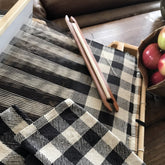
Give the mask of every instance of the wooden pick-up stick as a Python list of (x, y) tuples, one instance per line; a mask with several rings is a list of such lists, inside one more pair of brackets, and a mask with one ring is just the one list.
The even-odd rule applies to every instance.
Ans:
[(93, 78), (94, 81), (99, 93), (104, 104), (111, 112), (113, 108), (110, 105), (110, 103), (112, 103), (116, 111), (119, 109), (116, 101), (101, 71), (86, 41), (82, 34), (82, 33), (76, 21), (72, 16), (70, 19), (70, 21), (67, 15), (65, 18), (65, 19), (68, 26), (72, 34), (73, 35), (78, 46), (82, 55), (87, 66), (92, 78)]
[(111, 98), (109, 93), (101, 76), (100, 73), (97, 68), (93, 60), (87, 47), (82, 38), (81, 34), (80, 34), (78, 29), (76, 25), (76, 24), (73, 23), (73, 27), (79, 39), (81, 44), (84, 49), (89, 60), (93, 69), (94, 69), (97, 77), (100, 83), (101, 84), (105, 94), (108, 100), (109, 99)]

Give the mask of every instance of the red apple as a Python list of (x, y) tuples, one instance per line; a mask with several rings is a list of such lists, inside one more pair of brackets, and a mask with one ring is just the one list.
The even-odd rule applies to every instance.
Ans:
[(144, 50), (142, 56), (143, 63), (146, 68), (154, 70), (155, 68), (156, 70), (158, 66), (158, 62), (161, 56), (161, 54), (157, 43), (151, 43), (153, 44), (149, 44)]
[(154, 85), (160, 82), (165, 79), (165, 77), (162, 75), (161, 75), (159, 71), (155, 72), (151, 77), (151, 81), (152, 85)]
[(164, 76), (165, 76), (165, 54), (163, 54), (159, 60), (158, 65), (159, 72)]
[(162, 28), (158, 36), (158, 43), (159, 47), (163, 50), (165, 50), (165, 27), (163, 28)]

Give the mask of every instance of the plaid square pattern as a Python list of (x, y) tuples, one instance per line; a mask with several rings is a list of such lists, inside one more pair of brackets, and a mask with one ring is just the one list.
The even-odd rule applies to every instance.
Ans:
[[(129, 149), (114, 135), (110, 131), (88, 112), (83, 109), (72, 101), (71, 99), (67, 99), (52, 110), (28, 126), (19, 132), (15, 137), (16, 140), (28, 150), (32, 153), (42, 162), (46, 165), (58, 164), (89, 164), (94, 165), (109, 164), (118, 165), (125, 164), (132, 165), (133, 161), (137, 164), (141, 165), (144, 163)], [(61, 125), (63, 125), (63, 129), (61, 129)]]
[[(98, 120), (121, 140), (127, 147), (136, 152), (137, 150), (137, 134), (138, 126), (135, 119), (138, 118), (139, 112), (141, 81), (141, 75), (137, 66), (136, 58), (129, 54), (102, 45), (93, 41), (88, 41), (88, 42), (104, 76), (110, 87), (116, 99), (119, 106), (119, 113), (109, 112), (103, 105), (99, 95), (90, 75), (78, 50), (73, 39), (64, 34), (58, 32), (38, 23), (33, 22), (27, 25), (24, 25), (17, 36), (13, 39), (6, 50), (2, 53), (2, 57), (0, 68), (0, 90), (2, 94), (0, 97), (0, 107), (9, 107), (11, 103), (20, 107), (33, 117), (37, 115), (37, 117), (41, 116), (46, 113), (46, 108), (50, 110), (51, 106), (55, 106), (66, 99), (71, 98), (76, 103), (81, 106)], [(72, 124), (70, 120), (69, 121), (63, 119), (65, 123)], [(59, 129), (66, 129), (62, 127)]]
[(26, 160), (26, 159), (30, 158), (33, 159), (33, 164), (32, 162), (29, 164), (33, 165), (37, 165), (36, 164), (40, 165), (41, 163), (40, 161), (36, 159), (33, 155), (26, 150), (20, 146), (18, 142), (14, 140), (14, 135), (16, 134), (31, 123), (33, 122), (23, 113), (17, 107), (13, 106), (12, 106), (0, 114), (0, 164), (9, 165), (21, 165), (28, 164)]
[(15, 151), (8, 147), (0, 141), (0, 152), (1, 150), (0, 155), (0, 164), (3, 165), (9, 165), (16, 164), (20, 164), (24, 165), (24, 158), (20, 155), (15, 152)]

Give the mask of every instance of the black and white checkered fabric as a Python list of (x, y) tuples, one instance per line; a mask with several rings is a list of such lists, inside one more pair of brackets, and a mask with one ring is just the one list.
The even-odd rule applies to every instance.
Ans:
[(29, 114), (39, 117), (41, 116), (53, 106), (57, 105), (62, 101), (70, 97), (74, 102), (78, 104), (91, 114), (120, 139), (127, 147), (136, 152), (137, 150), (137, 144), (138, 126), (135, 120), (138, 118), (139, 112), (141, 81), (141, 76), (137, 64), (136, 58), (129, 54), (102, 45), (92, 41), (88, 41), (92, 51), (116, 99), (119, 106), (119, 113), (109, 112), (103, 105), (99, 95), (95, 86), (81, 56), (78, 52), (78, 50), (73, 40), (64, 34), (58, 32), (38, 23), (32, 22), (31, 24), (25, 25), (23, 27), (19, 33), (11, 42), (6, 50), (2, 53), (2, 57), (0, 68), (0, 90), (3, 95), (0, 95), (0, 103), (3, 107), (11, 104), (15, 104)]
[(24, 158), (18, 154), (13, 150), (6, 145), (1, 141), (0, 142), (0, 152), (1, 150), (0, 155), (0, 163), (1, 165), (16, 164), (24, 165)]
[[(72, 100), (68, 99), (62, 103), (49, 112), (45, 115), (37, 120), (33, 123), (29, 118), (16, 107), (11, 107), (6, 110), (0, 114), (0, 120), (1, 128), (0, 133), (4, 135), (4, 139), (1, 138), (5, 143), (0, 142), (0, 149), (4, 149), (0, 154), (0, 164), (4, 165), (4, 164), (8, 165), (12, 164), (19, 165), (27, 164), (25, 165), (41, 165), (43, 161), (45, 165), (54, 163), (58, 165), (61, 164), (118, 164), (116, 165), (124, 164), (145, 164), (129, 149), (114, 135), (95, 118), (90, 114), (86, 111), (77, 105), (72, 101)], [(22, 143), (22, 145), (18, 145), (14, 138), (15, 133), (17, 138), (15, 139)], [(7, 140), (6, 137), (10, 137)], [(34, 155), (37, 157), (35, 159)], [(6, 139), (6, 142), (3, 140)]]
[(108, 165), (106, 164), (119, 165), (123, 164), (128, 165), (140, 165), (144, 163), (115, 136), (95, 118), (88, 112), (83, 109), (79, 106), (75, 104), (72, 100), (68, 99), (62, 103), (52, 110), (22, 130), (14, 137), (24, 148), (28, 150), (36, 156), (43, 164), (48, 165), (54, 164), (55, 165), (65, 164), (70, 165), (76, 164), (97, 165)]
[(14, 139), (14, 135), (24, 128), (24, 127), (28, 126), (28, 124), (19, 114), (15, 113), (15, 110), (11, 107), (7, 109), (7, 110), (0, 114), (0, 152), (0, 164), (24, 164), (24, 157), (17, 153), (21, 151), (21, 147), (18, 146), (20, 146)]
[[(0, 165), (25, 165), (23, 164), (30, 165), (38, 165), (43, 164), (29, 152), (26, 150), (21, 146), (19, 144), (14, 138), (15, 134), (19, 133), (19, 132), (33, 122), (21, 111), (16, 107), (14, 106), (9, 108), (2, 113), (0, 113)], [(29, 163), (28, 164), (30, 158), (32, 161)]]

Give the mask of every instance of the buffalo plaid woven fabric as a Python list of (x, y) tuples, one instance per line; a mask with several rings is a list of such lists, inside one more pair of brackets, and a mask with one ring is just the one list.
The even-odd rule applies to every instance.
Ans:
[(115, 136), (95, 118), (90, 114), (79, 106), (75, 104), (72, 100), (68, 99), (55, 108), (19, 132), (15, 137), (18, 142), (37, 157), (41, 162), (46, 165), (57, 164), (68, 164), (66, 165), (81, 164), (97, 165), (104, 164), (104, 165), (111, 164), (116, 165), (125, 164), (130, 165), (134, 164), (139, 165), (144, 163), (129, 149)]
[[(0, 165), (25, 165), (23, 164), (30, 165), (38, 165), (43, 164), (29, 152), (19, 145), (19, 144), (14, 138), (15, 134), (19, 133), (19, 132), (30, 124), (32, 123), (32, 122), (28, 116), (26, 115), (15, 106), (13, 106), (9, 108), (2, 113), (0, 113), (0, 157)], [(32, 160), (34, 160), (29, 163), (28, 163), (30, 158)]]
[(11, 107), (7, 109), (7, 110), (0, 114), (0, 151), (1, 149), (0, 156), (0, 164), (24, 164), (24, 157), (19, 154), (20, 150), (21, 152), (21, 147), (19, 147), (20, 145), (14, 140), (14, 136), (16, 132), (17, 133), (25, 127), (29, 125), (28, 124), (19, 114), (18, 115), (12, 107)]
[(13, 150), (6, 145), (1, 141), (0, 142), (0, 151), (1, 149), (0, 158), (0, 164), (2, 165), (4, 165), (7, 164), (5, 165), (12, 164), (10, 165), (15, 164), (20, 164), (24, 165), (24, 161), (23, 157), (22, 157)]
[(119, 106), (119, 113), (110, 112), (105, 108), (94, 84), (85, 65), (81, 55), (79, 55), (78, 50), (73, 39), (64, 34), (58, 32), (38, 23), (33, 22), (30, 24), (24, 25), (17, 36), (13, 39), (6, 50), (1, 55), (2, 58), (0, 68), (0, 88), (1, 92), (8, 96), (9, 101), (5, 98), (1, 96), (1, 101), (3, 106), (10, 103), (15, 104), (19, 107), (32, 115), (42, 116), (45, 112), (46, 107), (57, 105), (62, 101), (68, 98), (70, 98), (90, 113), (117, 136), (127, 147), (136, 152), (137, 150), (137, 135), (138, 126), (135, 120), (138, 118), (139, 112), (141, 81), (141, 76), (137, 64), (136, 58), (129, 54), (102, 45), (93, 41), (88, 41), (88, 42), (104, 76), (108, 83), (116, 99)]

